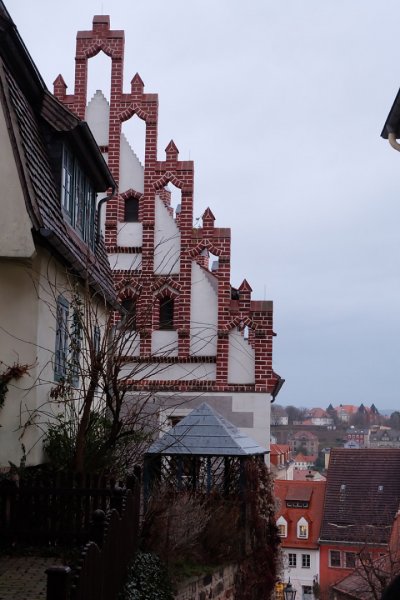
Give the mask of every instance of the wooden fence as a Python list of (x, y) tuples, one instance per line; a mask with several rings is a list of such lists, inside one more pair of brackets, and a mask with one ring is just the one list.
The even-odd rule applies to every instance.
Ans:
[(106, 513), (101, 510), (97, 510), (94, 515), (93, 532), (96, 541), (90, 541), (84, 548), (77, 568), (74, 573), (69, 567), (56, 566), (47, 570), (47, 600), (116, 600), (124, 582), (128, 564), (131, 562), (138, 547), (139, 535), (140, 487), (138, 484), (133, 492), (129, 489), (124, 498), (121, 515), (114, 509)]
[(17, 482), (5, 479), (0, 482), (0, 539), (2, 543), (16, 544), (21, 543), (36, 546), (61, 545), (79, 549), (84, 546), (78, 565), (67, 566), (58, 565), (47, 570), (47, 600), (116, 600), (124, 581), (128, 564), (133, 559), (138, 546), (140, 507), (140, 474), (137, 470), (136, 474), (122, 486), (112, 479), (92, 475), (66, 474), (29, 476)]
[(91, 539), (91, 522), (93, 513), (97, 510), (107, 512), (113, 509), (121, 510), (125, 490), (114, 480), (98, 476), (67, 473), (54, 476), (40, 474), (40, 477), (21, 479), (18, 483), (8, 480), (0, 481), (0, 537), (2, 541), (14, 544), (20, 542), (36, 545), (45, 544), (56, 545), (81, 545)]

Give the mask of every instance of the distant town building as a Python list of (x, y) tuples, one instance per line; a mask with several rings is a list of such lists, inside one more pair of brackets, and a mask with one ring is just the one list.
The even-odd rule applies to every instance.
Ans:
[[(364, 448), (369, 446), (370, 434), (370, 429), (357, 429), (351, 426), (346, 432), (346, 436), (347, 442), (356, 442), (358, 446), (351, 446), (356, 447)], [(346, 447), (351, 447), (350, 445)]]
[(278, 506), (276, 513), (276, 521), (281, 539), (281, 545), (283, 553), (284, 581), (290, 581), (297, 593), (298, 600), (314, 600), (314, 588), (319, 580), (319, 549), (318, 540), (322, 518), (325, 489), (325, 481), (280, 481), (276, 480), (274, 486), (274, 491)]
[(383, 428), (385, 429), (379, 429), (371, 432), (369, 444), (371, 448), (400, 448), (400, 431), (391, 429)]
[(308, 411), (307, 410), (306, 419), (311, 425), (320, 426), (329, 426), (333, 425), (334, 421), (333, 417), (329, 415), (327, 411), (326, 411), (321, 408), (313, 408)]
[(304, 455), (300, 453), (295, 456), (294, 463), (295, 469), (303, 470), (307, 470), (314, 466), (316, 461), (318, 457), (317, 455)]
[(288, 437), (288, 443), (292, 452), (296, 453), (300, 452), (304, 454), (313, 455), (317, 455), (318, 453), (319, 441), (316, 435), (309, 431), (302, 430), (296, 432), (290, 433)]
[(270, 464), (272, 473), (276, 479), (293, 480), (294, 461), (292, 457), (292, 454), (288, 445), (271, 443), (270, 448)]

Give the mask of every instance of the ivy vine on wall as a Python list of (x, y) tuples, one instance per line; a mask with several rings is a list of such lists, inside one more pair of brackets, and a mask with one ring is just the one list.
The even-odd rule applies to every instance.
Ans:
[(33, 366), (25, 364), (21, 365), (15, 362), (12, 366), (7, 366), (0, 360), (0, 365), (6, 368), (0, 375), (0, 409), (4, 404), (5, 400), (8, 389), (8, 383), (13, 379), (17, 380), (23, 377)]

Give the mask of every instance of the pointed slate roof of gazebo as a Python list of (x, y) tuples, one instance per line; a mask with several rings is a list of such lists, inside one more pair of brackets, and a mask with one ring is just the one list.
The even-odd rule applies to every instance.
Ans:
[(261, 447), (251, 438), (243, 434), (240, 430), (214, 410), (206, 403), (202, 403), (150, 447), (146, 454), (180, 455), (185, 454), (206, 456), (247, 456), (264, 454), (268, 452), (265, 448)]

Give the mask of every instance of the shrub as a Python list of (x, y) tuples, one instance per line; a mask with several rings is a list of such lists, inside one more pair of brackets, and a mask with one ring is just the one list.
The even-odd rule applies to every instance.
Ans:
[(139, 553), (134, 561), (128, 569), (127, 580), (123, 590), (118, 600), (173, 600), (173, 596), (167, 571), (158, 556), (148, 553)]

